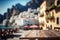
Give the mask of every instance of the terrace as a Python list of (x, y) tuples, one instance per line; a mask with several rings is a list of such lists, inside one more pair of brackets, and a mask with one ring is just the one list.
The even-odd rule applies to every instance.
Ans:
[(53, 4), (51, 5), (50, 6), (46, 8), (46, 12), (52, 11), (51, 10), (56, 8), (57, 7)]
[(54, 9), (57, 11), (55, 12), (59, 12), (60, 10), (60, 5), (55, 6), (53, 3), (51, 6), (50, 4), (50, 6), (46, 8), (46, 12), (48, 12)]
[[(53, 11), (51, 15), (51, 13), (46, 13), (46, 20), (48, 23), (48, 19), (49, 20), (54, 22), (55, 20), (54, 16), (54, 12)], [(48, 14), (48, 15), (47, 16), (47, 14)]]

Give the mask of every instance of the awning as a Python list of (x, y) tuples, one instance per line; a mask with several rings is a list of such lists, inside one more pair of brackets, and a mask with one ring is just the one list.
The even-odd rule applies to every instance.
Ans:
[(38, 26), (37, 25), (34, 25), (30, 26), (30, 28), (38, 28)]

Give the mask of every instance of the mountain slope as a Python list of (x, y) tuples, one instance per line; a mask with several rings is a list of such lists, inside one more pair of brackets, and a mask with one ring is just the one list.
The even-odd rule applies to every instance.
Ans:
[(28, 6), (28, 8), (36, 9), (36, 8), (40, 7), (40, 4), (44, 1), (42, 0), (32, 0), (25, 5)]
[(0, 23), (2, 23), (3, 19), (3, 15), (0, 14)]

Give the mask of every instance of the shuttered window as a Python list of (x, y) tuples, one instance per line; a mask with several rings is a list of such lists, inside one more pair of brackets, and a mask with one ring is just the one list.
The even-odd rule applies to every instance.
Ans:
[(58, 25), (59, 23), (59, 17), (57, 17), (56, 22)]

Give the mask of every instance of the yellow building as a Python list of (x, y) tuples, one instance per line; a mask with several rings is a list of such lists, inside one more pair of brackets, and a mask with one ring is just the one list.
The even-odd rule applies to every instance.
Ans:
[(45, 22), (46, 24), (45, 15), (46, 5), (46, 1), (45, 1), (41, 4), (40, 8), (40, 12), (39, 23), (40, 27), (43, 27), (43, 29), (46, 29), (45, 24), (46, 26)]
[(54, 27), (60, 27), (60, 1), (58, 0), (47, 0), (49, 1), (45, 0), (44, 1), (41, 5), (40, 8), (40, 19), (39, 17), (40, 27), (44, 28), (43, 29), (43, 30), (50, 29), (54, 29)]

